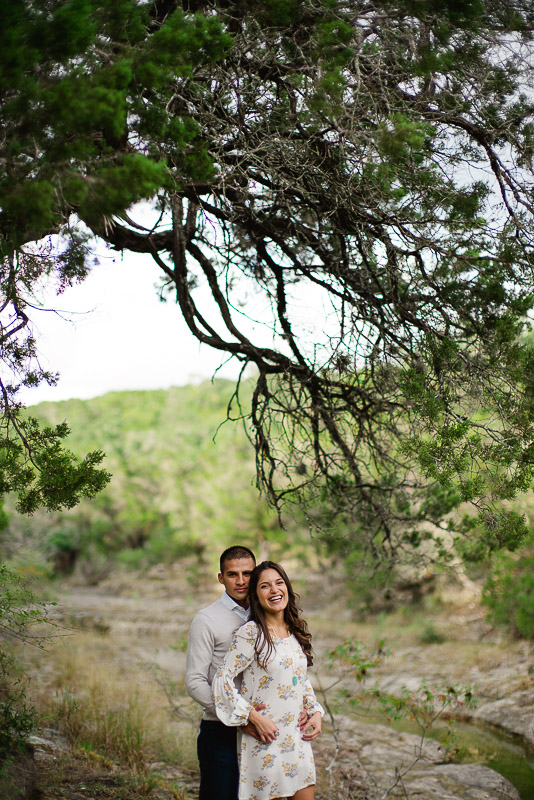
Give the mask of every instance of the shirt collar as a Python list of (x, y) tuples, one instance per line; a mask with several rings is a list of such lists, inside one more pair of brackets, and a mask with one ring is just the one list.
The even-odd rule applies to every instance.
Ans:
[(250, 608), (245, 609), (241, 606), (225, 592), (222, 595), (220, 599), (224, 606), (240, 615), (246, 622), (249, 618), (250, 612)]

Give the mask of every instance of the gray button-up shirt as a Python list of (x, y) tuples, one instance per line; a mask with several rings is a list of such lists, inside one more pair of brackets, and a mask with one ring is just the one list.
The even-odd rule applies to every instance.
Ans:
[(217, 720), (211, 692), (211, 686), (213, 678), (228, 649), (235, 631), (249, 619), (249, 610), (241, 607), (225, 592), (220, 599), (196, 614), (190, 627), (187, 652), (186, 673), (186, 688), (190, 696), (204, 708), (203, 719), (210, 720)]

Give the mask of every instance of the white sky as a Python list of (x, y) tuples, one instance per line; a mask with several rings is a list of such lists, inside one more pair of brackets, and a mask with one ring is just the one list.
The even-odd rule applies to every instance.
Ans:
[[(198, 342), (189, 331), (176, 304), (172, 302), (161, 303), (155, 287), (160, 271), (151, 256), (128, 253), (124, 255), (106, 250), (85, 281), (67, 290), (58, 298), (52, 290), (45, 300), (47, 305), (62, 312), (61, 316), (51, 311), (33, 311), (31, 315), (34, 324), (41, 365), (60, 374), (59, 382), (54, 388), (44, 384), (34, 389), (21, 389), (20, 398), (26, 405), (47, 401), (95, 397), (111, 391), (168, 388), (210, 378), (218, 367), (227, 357)], [(235, 378), (239, 371), (239, 363), (233, 360), (216, 374), (220, 377)]]
[[(87, 278), (58, 296), (52, 287), (38, 299), (45, 309), (31, 310), (30, 314), (42, 368), (59, 373), (59, 381), (53, 388), (44, 383), (32, 389), (21, 389), (18, 397), (26, 405), (79, 398), (86, 399), (113, 391), (163, 389), (209, 379), (213, 376), (236, 379), (242, 363), (199, 343), (189, 331), (178, 306), (172, 299), (162, 304), (156, 288), (160, 281), (161, 271), (150, 255), (129, 252), (119, 253), (100, 243), (93, 250), (96, 261)], [(325, 307), (322, 292), (298, 285), (288, 296), (291, 307), (292, 324), (309, 356), (320, 361), (325, 344), (330, 352), (329, 336), (337, 333), (337, 314), (329, 304)], [(285, 342), (274, 334), (274, 322), (269, 302), (253, 283), (243, 278), (240, 303), (231, 312), (244, 333), (263, 346), (287, 347)], [(195, 291), (195, 298), (202, 312), (224, 337), (228, 338), (208, 287), (200, 285)], [(140, 213), (146, 216), (151, 210), (141, 206)]]

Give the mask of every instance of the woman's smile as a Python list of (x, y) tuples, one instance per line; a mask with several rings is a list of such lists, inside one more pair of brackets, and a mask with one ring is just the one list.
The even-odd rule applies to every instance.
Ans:
[(265, 569), (262, 573), (258, 582), (257, 589), (257, 595), (260, 604), (265, 611), (281, 611), (286, 608), (288, 601), (288, 591), (284, 580), (276, 570), (272, 569)]

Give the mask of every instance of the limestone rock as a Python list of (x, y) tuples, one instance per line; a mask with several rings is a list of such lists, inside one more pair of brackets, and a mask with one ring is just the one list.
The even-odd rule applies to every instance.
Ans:
[(513, 692), (508, 696), (496, 700), (482, 701), (472, 714), (473, 718), (492, 725), (506, 731), (523, 737), (530, 745), (534, 747), (534, 699), (531, 692)]
[(412, 800), (520, 800), (520, 795), (510, 782), (488, 767), (472, 764), (445, 764), (443, 750), (437, 742), (410, 734), (396, 732), (383, 725), (368, 725), (345, 718), (338, 718), (340, 747), (335, 768), (347, 779), (350, 769), (362, 778), (366, 785), (365, 792), (356, 796), (372, 800), (381, 800), (384, 796), (404, 798), (408, 796)]
[(503, 777), (488, 767), (474, 764), (440, 764), (415, 767), (407, 777), (406, 784), (409, 796), (413, 800), (429, 800), (434, 798), (444, 800), (520, 800), (520, 796), (517, 790)]

